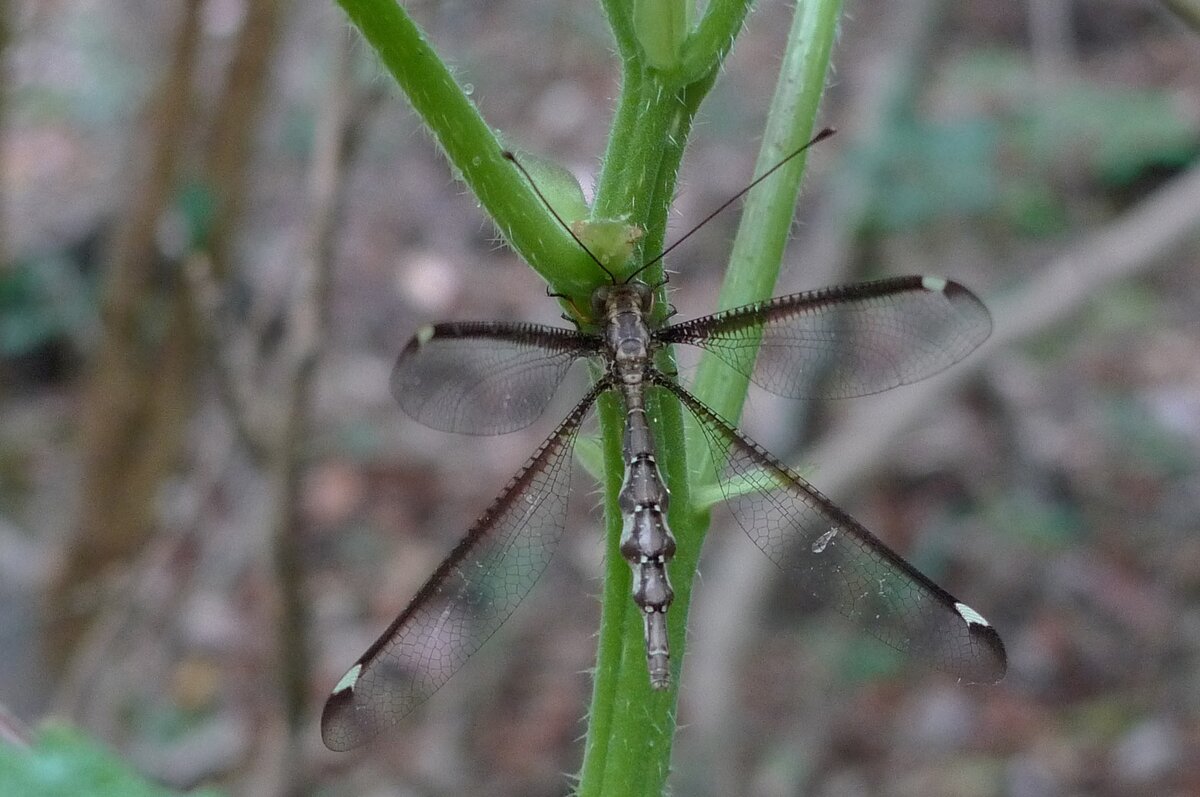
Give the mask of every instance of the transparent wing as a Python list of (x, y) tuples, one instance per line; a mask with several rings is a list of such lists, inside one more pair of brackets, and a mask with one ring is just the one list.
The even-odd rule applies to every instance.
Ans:
[(571, 330), (538, 325), (473, 322), (469, 323), (443, 323), (422, 328), (401, 352), (391, 374), (391, 390), (398, 403), (412, 418), (435, 429), (476, 434), (501, 434), (526, 427), (541, 414), (574, 359), (596, 352), (597, 339)]
[[(980, 345), (991, 334), (991, 318), (986, 308), (974, 294), (958, 283), (934, 277), (910, 276), (830, 288), (780, 297), (674, 325), (658, 332), (661, 342), (694, 344), (711, 352), (767, 390), (790, 398), (842, 398), (873, 394), (929, 377), (956, 363)], [(762, 338), (756, 361), (749, 358)]]
[(341, 752), (363, 744), (397, 722), (444, 684), (514, 611), (544, 570), (564, 530), (570, 485), (571, 451), (580, 424), (595, 398), (607, 386), (602, 383), (593, 388), (543, 444), (444, 561), (399, 616), (338, 683), (326, 704), (321, 719), (322, 738), (328, 748)]
[[(705, 437), (714, 462), (724, 463), (718, 478), (732, 514), (751, 539), (773, 563), (797, 577), (800, 586), (891, 647), (970, 683), (993, 683), (1004, 676), (1007, 656), (999, 636), (981, 615), (928, 579), (774, 456), (718, 416), (683, 389), (661, 376), (654, 381), (672, 392), (693, 413)], [(795, 544), (807, 553), (800, 560), (784, 555)]]

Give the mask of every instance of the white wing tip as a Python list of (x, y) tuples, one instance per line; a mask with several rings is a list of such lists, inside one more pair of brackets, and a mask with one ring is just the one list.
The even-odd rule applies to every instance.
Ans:
[(347, 671), (334, 688), (331, 694), (336, 695), (345, 691), (353, 691), (361, 674), (362, 668), (362, 663), (357, 663)]
[(960, 602), (955, 604), (955, 609), (966, 622), (970, 625), (976, 625), (986, 627), (990, 627), (990, 623), (980, 614), (976, 610), (965, 604)]

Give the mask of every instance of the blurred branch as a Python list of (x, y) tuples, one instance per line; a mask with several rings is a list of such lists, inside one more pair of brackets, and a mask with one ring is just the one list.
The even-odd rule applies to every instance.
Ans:
[(359, 137), (351, 135), (351, 127), (359, 120), (350, 116), (352, 85), (348, 70), (349, 40), (336, 28), (331, 37), (335, 42), (328, 88), (320, 109), (309, 176), (310, 209), (305, 227), (308, 238), (297, 279), (298, 289), (291, 311), (284, 353), (291, 376), (285, 395), (284, 422), (275, 452), (272, 478), (276, 480), (273, 548), (282, 609), (279, 637), (279, 653), (289, 742), (284, 772), (293, 778), (289, 792), (301, 783), (300, 770), (310, 676), (309, 611), (304, 595), (304, 561), (299, 531), (302, 527), (301, 481), (308, 461), (303, 448), (309, 434), (316, 367), (329, 322), (330, 279), (342, 173)]
[(309, 177), (309, 209), (304, 226), (305, 238), (294, 276), (282, 341), (271, 363), (251, 353), (264, 330), (255, 324), (225, 333), (216, 322), (222, 291), (204, 257), (194, 257), (188, 269), (192, 298), (211, 346), (218, 391), (238, 436), (271, 480), (271, 544), (279, 601), (277, 649), (286, 732), (282, 750), (268, 750), (252, 780), (288, 795), (304, 790), (303, 740), (309, 717), (307, 702), (310, 679), (309, 612), (304, 595), (304, 562), (302, 540), (302, 480), (309, 461), (305, 448), (311, 432), (311, 409), (317, 365), (328, 327), (332, 261), (345, 167), (363, 139), (364, 121), (384, 94), (379, 84), (356, 91), (349, 73), (349, 42), (338, 29), (331, 37), (335, 39), (327, 92), (319, 110)]
[(32, 735), (29, 728), (10, 712), (4, 705), (0, 704), (0, 744), (13, 747), (28, 748), (31, 743)]
[[(9, 87), (13, 84), (8, 74), (8, 49), (10, 34), (9, 21), (11, 12), (9, 0), (0, 0), (0, 155), (6, 152), (7, 125), (9, 100)], [(3, 173), (6, 167), (6, 160), (0, 157), (0, 267), (8, 264), (8, 239), (6, 221), (8, 216), (6, 212), (8, 197), (5, 189), (8, 184), (7, 176)]]
[(1038, 84), (1036, 88), (1047, 97), (1056, 96), (1054, 90), (1063, 84), (1075, 81), (1078, 65), (1074, 33), (1071, 22), (1072, 5), (1056, 0), (1030, 0), (1027, 10), (1032, 52)]
[(1200, 0), (1163, 0), (1163, 4), (1194, 31), (1200, 32)]
[[(195, 595), (234, 595), (245, 564), (261, 547), (242, 522), (210, 522), (214, 503), (229, 505), (261, 500), (261, 490), (240, 456), (236, 440), (225, 426), (209, 429), (197, 446), (184, 488), (170, 502), (170, 518), (117, 577), (109, 579), (102, 589), (81, 590), (67, 612), (80, 605), (103, 607), (101, 613), (89, 626), (58, 685), (47, 713), (67, 717), (99, 738), (118, 739), (129, 736), (129, 701), (158, 702), (163, 682), (172, 681), (171, 697), (179, 699), (178, 679), (185, 671), (174, 655), (164, 656), (161, 651), (179, 648), (181, 611), (194, 618), (194, 609), (183, 612)], [(140, 760), (154, 771), (155, 776), (175, 783), (193, 782), (197, 774), (231, 770), (244, 763), (252, 726), (244, 717), (255, 708), (252, 699), (221, 701), (233, 721), (204, 722), (188, 728), (184, 735), (139, 735)], [(183, 632), (189, 659), (194, 661), (196, 636)], [(258, 795), (278, 792), (252, 791)]]
[[(1171, 249), (1186, 242), (1200, 232), (1200, 167), (1194, 167), (1156, 191), (1103, 229), (1075, 244), (1053, 260), (1045, 271), (1025, 288), (992, 305), (996, 321), (994, 334), (982, 349), (986, 357), (1005, 345), (1041, 332), (1080, 309), (1103, 288), (1114, 281), (1134, 275), (1148, 268)], [(982, 358), (976, 357), (964, 367), (954, 368), (955, 384), (984, 363)]]
[(246, 341), (233, 341), (233, 336), (243, 330), (215, 322), (221, 313), (221, 288), (216, 280), (211, 259), (206, 252), (195, 252), (190, 255), (184, 264), (183, 271), (204, 349), (208, 354), (218, 395), (240, 441), (256, 462), (267, 461), (270, 436), (266, 429), (267, 418), (252, 417), (254, 403), (248, 389), (253, 383), (250, 358), (238, 356), (237, 345)]
[[(193, 121), (192, 86), (201, 27), (201, 0), (186, 0), (166, 75), (147, 108), (146, 120), (150, 129), (147, 145), (135, 151), (145, 159), (131, 205), (123, 213), (115, 233), (103, 287), (102, 310), (103, 334), (92, 361), (82, 407), (81, 444), (83, 461), (82, 514), (77, 532), (63, 553), (63, 563), (50, 589), (50, 607), (65, 604), (78, 587), (104, 575), (109, 568), (122, 566), (141, 548), (153, 527), (154, 497), (163, 477), (181, 452), (183, 421), (188, 412), (191, 374), (188, 339), (177, 297), (162, 287), (163, 261), (155, 241), (156, 225), (171, 201), (184, 144)], [(84, 614), (48, 624), (46, 646), (52, 666), (63, 667), (92, 614)]]
[[(158, 224), (172, 203), (190, 134), (197, 127), (192, 78), (199, 47), (202, 1), (186, 0), (167, 72), (145, 115), (151, 131), (143, 177), (115, 233), (103, 297), (104, 334), (91, 369), (82, 425), (85, 468), (80, 532), (63, 555), (64, 563), (51, 590), (51, 606), (66, 602), (74, 590), (114, 566), (122, 568), (145, 542), (154, 526), (155, 497), (162, 481), (181, 456), (183, 427), (191, 411), (197, 347), (189, 304), (156, 242)], [(222, 201), (210, 243), (223, 253), (242, 196), (249, 137), (254, 126), (271, 46), (274, 2), (254, 4), (243, 30), (214, 127), (208, 164), (210, 183)], [(63, 665), (91, 614), (50, 625), (47, 646), (52, 660)]]
[(148, 675), (139, 658), (129, 653), (135, 639), (139, 647), (145, 646), (152, 637), (146, 630), (155, 629), (161, 633), (165, 619), (176, 613), (188, 590), (175, 566), (177, 557), (194, 540), (195, 526), (157, 536), (121, 569), (119, 577), (109, 579), (102, 585), (92, 582), (80, 587), (68, 602), (56, 607), (69, 618), (82, 605), (104, 607), (102, 612), (92, 618), (81, 637), (62, 677), (58, 682), (49, 709), (50, 714), (68, 718), (102, 738), (117, 738), (120, 734), (119, 725), (122, 712), (119, 705), (125, 696), (136, 691), (135, 681)]
[(245, 204), (247, 168), (253, 151), (252, 142), (262, 108), (272, 59), (279, 34), (283, 0), (254, 0), (245, 4), (246, 16), (238, 36), (236, 48), (226, 74), (226, 81), (216, 107), (207, 143), (204, 177), (217, 202), (208, 243), (214, 273), (220, 281), (229, 276), (231, 248)]
[[(80, 532), (63, 555), (65, 564), (52, 590), (51, 609), (74, 605), (73, 597), (112, 572), (122, 573), (130, 588), (120, 613), (95, 620), (94, 602), (85, 614), (68, 613), (66, 623), (50, 623), (48, 647), (58, 664), (72, 663), (59, 705), (85, 706), (101, 677), (96, 668), (110, 660), (111, 652), (126, 635), (130, 616), (142, 618), (137, 586), (144, 581), (129, 565), (160, 548), (150, 533), (159, 526), (158, 500), (162, 484), (182, 458), (184, 429), (192, 414), (200, 345), (193, 292), (186, 289), (175, 254), (160, 252), (157, 237), (161, 220), (174, 208), (183, 164), (200, 159), (204, 183), (216, 201), (215, 217), (206, 237), (192, 244), (211, 257), (209, 297), (222, 289), (230, 271), (229, 256), (245, 202), (248, 165), (279, 29), (281, 1), (265, 0), (248, 4), (222, 91), (216, 99), (208, 141), (198, 158), (192, 158), (204, 121), (193, 100), (203, 7), (201, 0), (184, 0), (169, 67), (145, 115), (151, 131), (148, 145), (133, 151), (148, 162), (115, 236), (103, 297), (104, 336), (95, 358), (84, 404), (83, 441), (85, 468)], [(168, 599), (156, 591), (155, 608), (170, 604), (181, 591), (178, 579), (154, 579), (177, 591)], [(70, 656), (87, 625), (95, 625), (77, 657)], [(162, 544), (172, 551), (178, 547), (170, 540)], [(246, 753), (254, 758), (261, 748)]]

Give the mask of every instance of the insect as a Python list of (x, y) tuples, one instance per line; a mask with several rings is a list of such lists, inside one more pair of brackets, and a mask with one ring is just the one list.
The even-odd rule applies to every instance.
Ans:
[[(982, 616), (923, 575), (786, 465), (706, 406), (654, 363), (663, 347), (684, 344), (706, 349), (772, 393), (791, 398), (842, 398), (876, 393), (932, 376), (967, 356), (991, 333), (990, 315), (978, 298), (959, 283), (929, 276), (908, 276), (792, 294), (658, 328), (652, 324), (653, 290), (635, 277), (649, 262), (622, 280), (611, 274), (591, 297), (596, 329), (570, 329), (523, 323), (480, 322), (442, 323), (421, 328), (399, 356), (390, 379), (393, 395), (411, 417), (437, 430), (494, 435), (526, 427), (540, 415), (573, 362), (590, 358), (601, 364), (601, 375), (434, 572), (403, 611), (335, 686), (321, 717), (325, 745), (339, 751), (359, 746), (394, 724), (446, 682), (513, 612), (546, 567), (566, 525), (573, 447), (582, 423), (599, 396), (612, 391), (624, 404), (624, 479), (618, 500), (625, 519), (619, 549), (633, 571), (633, 598), (644, 618), (646, 657), (651, 686), (661, 690), (671, 683), (667, 625), (673, 594), (668, 573), (676, 545), (667, 520), (669, 495), (657, 464), (656, 442), (646, 411), (648, 394), (679, 402), (694, 419), (731, 513), (750, 538), (776, 565), (793, 571), (796, 581), (887, 644), (965, 681), (989, 683), (1002, 678), (1007, 658), (1000, 637)], [(784, 555), (795, 542), (808, 552), (798, 565)], [(770, 174), (769, 170), (749, 185), (740, 196)]]

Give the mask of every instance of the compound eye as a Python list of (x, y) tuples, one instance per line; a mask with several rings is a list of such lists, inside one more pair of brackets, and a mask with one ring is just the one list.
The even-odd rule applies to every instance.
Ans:
[(640, 283), (635, 283), (636, 296), (639, 304), (642, 310), (647, 313), (653, 308), (654, 300), (654, 296), (653, 292), (647, 284), (638, 282)]
[(602, 318), (606, 315), (608, 298), (610, 293), (609, 286), (601, 286), (594, 291), (592, 295), (591, 300), (593, 318), (597, 319)]

